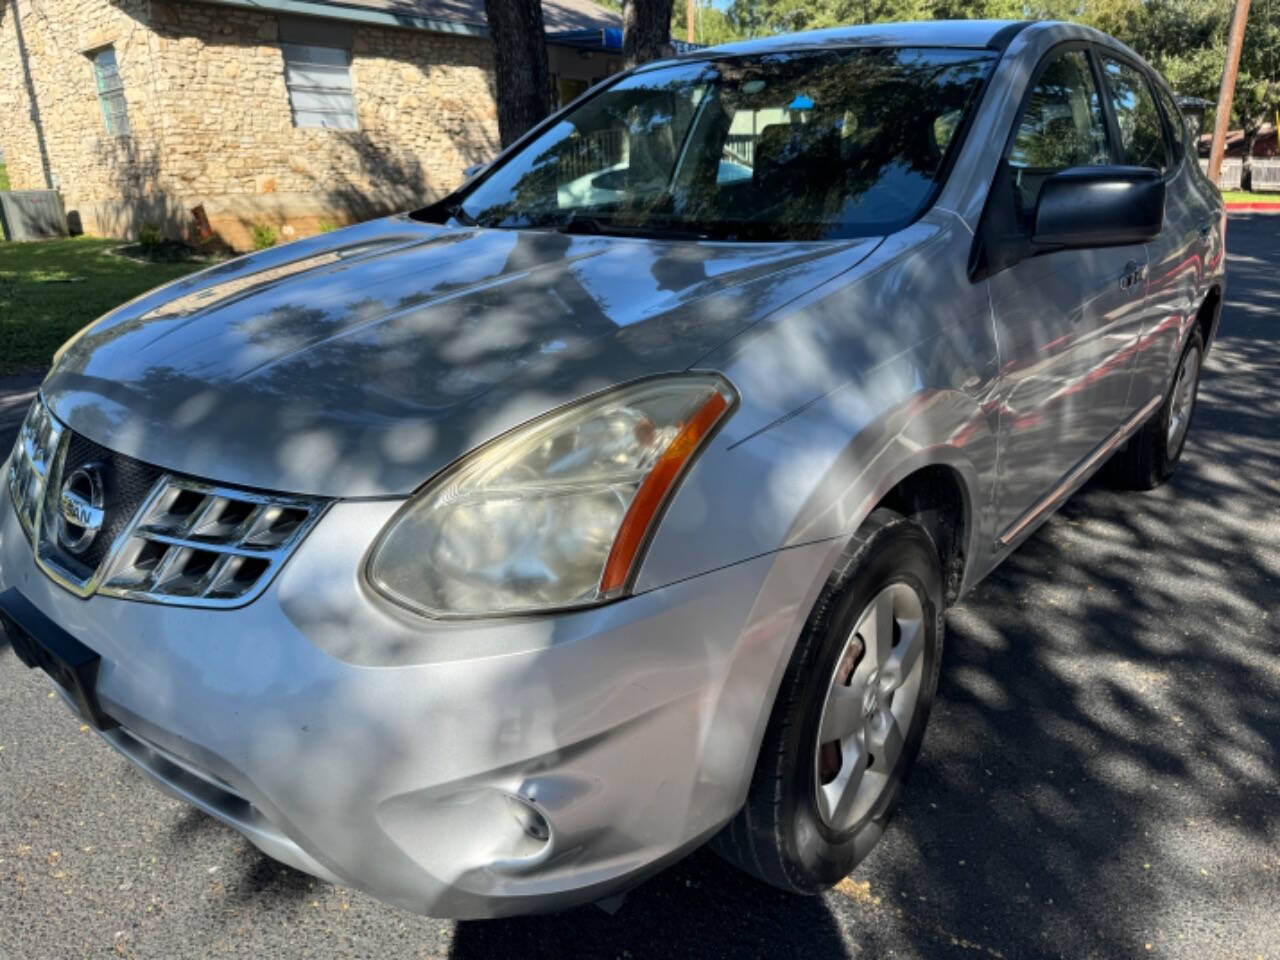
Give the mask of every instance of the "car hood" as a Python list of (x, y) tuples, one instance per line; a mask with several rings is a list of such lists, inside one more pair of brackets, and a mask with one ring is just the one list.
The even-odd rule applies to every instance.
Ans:
[(57, 418), (101, 445), (167, 469), (230, 484), (326, 496), (365, 497), (407, 494), (459, 455), (503, 431), (582, 395), (637, 377), (689, 368), (729, 337), (859, 262), (877, 245), (874, 239), (818, 244), (744, 244), (677, 242), (526, 231), (444, 228), (401, 215), (220, 264), (141, 297), (89, 326), (65, 347), (41, 390)]

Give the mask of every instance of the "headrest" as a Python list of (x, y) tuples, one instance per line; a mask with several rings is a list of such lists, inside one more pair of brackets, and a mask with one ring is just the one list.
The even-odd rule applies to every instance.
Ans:
[(836, 130), (828, 123), (817, 122), (816, 119), (808, 123), (780, 123), (767, 125), (759, 131), (754, 152), (754, 178), (757, 186), (788, 183), (793, 187), (807, 186), (813, 177), (826, 183), (835, 172), (835, 166), (839, 160), (839, 142)]

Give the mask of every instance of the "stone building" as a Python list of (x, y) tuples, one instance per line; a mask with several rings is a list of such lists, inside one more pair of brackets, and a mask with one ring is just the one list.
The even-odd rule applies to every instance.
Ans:
[[(270, 227), (285, 238), (415, 205), (440, 196), (459, 183), (466, 167), (494, 156), (498, 147), (491, 50), (479, 0), (0, 0), (0, 139), (12, 188), (61, 190), (73, 229), (107, 236), (132, 236), (149, 223), (176, 237), (191, 233), (194, 207), (202, 206), (214, 231), (235, 248), (247, 248), (254, 226)], [(544, 7), (554, 99), (565, 101), (621, 67), (619, 16), (586, 0), (546, 0)]]

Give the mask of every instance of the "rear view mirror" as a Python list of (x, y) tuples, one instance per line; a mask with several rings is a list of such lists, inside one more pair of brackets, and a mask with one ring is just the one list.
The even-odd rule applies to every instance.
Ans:
[(1045, 179), (1036, 206), (1032, 241), (1036, 246), (1057, 247), (1100, 247), (1142, 243), (1153, 239), (1162, 230), (1165, 204), (1165, 183), (1160, 172), (1148, 168), (1125, 166), (1090, 166), (1069, 168)]

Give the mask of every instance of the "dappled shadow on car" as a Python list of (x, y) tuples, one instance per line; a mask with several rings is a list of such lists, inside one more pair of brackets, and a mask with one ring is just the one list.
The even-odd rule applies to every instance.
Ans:
[[(1262, 930), (1211, 904), (1235, 904), (1261, 916), (1276, 896), (1278, 817), (1274, 786), (1280, 777), (1280, 645), (1273, 618), (1280, 605), (1280, 522), (1276, 492), (1280, 398), (1273, 389), (1280, 354), (1271, 301), (1280, 254), (1233, 259), (1224, 327), (1211, 355), (1184, 461), (1172, 481), (1152, 493), (1119, 492), (1096, 480), (1074, 498), (950, 614), (939, 700), (902, 808), (881, 844), (850, 878), (822, 898), (791, 897), (744, 877), (703, 850), (635, 890), (614, 918), (592, 907), (556, 916), (457, 925), (451, 955), (456, 958), (526, 954), (537, 956), (847, 956), (1113, 956), (1179, 946), (1186, 956), (1267, 954)], [(1233, 222), (1228, 235), (1267, 229), (1255, 219)], [(1249, 249), (1268, 249), (1256, 236)]]

